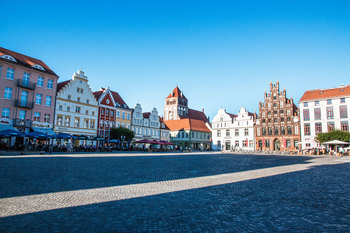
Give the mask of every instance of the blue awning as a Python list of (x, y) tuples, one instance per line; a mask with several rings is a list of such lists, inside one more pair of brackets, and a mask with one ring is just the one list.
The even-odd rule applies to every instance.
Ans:
[(32, 128), (34, 131), (49, 135), (55, 135), (55, 133), (52, 128), (42, 127), (32, 127)]

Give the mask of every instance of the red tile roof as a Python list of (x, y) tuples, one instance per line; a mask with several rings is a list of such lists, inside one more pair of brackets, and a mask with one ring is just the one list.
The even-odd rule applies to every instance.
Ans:
[[(42, 61), (38, 59), (27, 56), (10, 50), (0, 47), (0, 56), (7, 55), (9, 55), (13, 57), (17, 62), (13, 62), (14, 64), (18, 64), (29, 68), (34, 69), (38, 71), (44, 72), (58, 77), (58, 75), (53, 71)], [(45, 71), (31, 67), (34, 65), (38, 65), (42, 66), (45, 70)], [(2, 58), (0, 58), (1, 59), (5, 59), (3, 60), (9, 61), (9, 60)]]
[(301, 98), (299, 102), (311, 100), (324, 99), (330, 98), (334, 98), (346, 96), (350, 96), (350, 85), (348, 85), (346, 86), (337, 88), (325, 89), (307, 90)]
[(174, 120), (164, 121), (164, 122), (171, 131), (188, 130), (198, 131), (205, 132), (211, 132), (210, 130), (202, 120), (200, 120), (185, 118), (187, 119)]
[(160, 128), (162, 129), (171, 130), (169, 128), (164, 121), (163, 117), (160, 117), (159, 115), (159, 120), (162, 125), (163, 122), (165, 127), (164, 128)]
[(62, 81), (64, 82), (57, 83), (57, 92), (58, 92), (72, 80), (68, 80), (66, 81)]
[(178, 97), (182, 97), (186, 99), (187, 99), (183, 94), (181, 90), (176, 86), (173, 91), (169, 94), (167, 98)]
[(118, 92), (112, 91), (111, 92), (113, 97), (115, 101), (115, 102), (120, 104), (120, 106), (124, 108), (124, 103), (126, 106), (126, 108), (129, 108), (127, 104), (125, 102), (121, 97)]
[(150, 112), (145, 112), (144, 114), (143, 112), (143, 117), (148, 119), (151, 114)]
[(229, 113), (226, 114), (230, 115), (231, 118), (233, 118), (237, 117), (237, 115)]
[(100, 91), (93, 92), (93, 94), (95, 97), (98, 102), (99, 100), (99, 99), (102, 95), (104, 92), (104, 90), (100, 90)]
[(206, 116), (204, 112), (192, 109), (188, 109), (188, 117), (180, 117), (183, 119), (187, 118), (199, 120), (206, 122), (209, 122), (207, 117)]

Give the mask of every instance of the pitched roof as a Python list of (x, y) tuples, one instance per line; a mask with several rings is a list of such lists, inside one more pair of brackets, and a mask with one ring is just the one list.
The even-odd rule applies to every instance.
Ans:
[(118, 92), (112, 91), (111, 92), (113, 97), (116, 103), (119, 103), (121, 107), (124, 107), (124, 103), (126, 106), (126, 108), (129, 108), (127, 104), (125, 102), (121, 97)]
[(188, 117), (180, 117), (183, 119), (187, 118), (199, 120), (206, 122), (208, 122), (208, 118), (206, 116), (204, 112), (192, 109), (188, 109)]
[(347, 86), (336, 88), (327, 89), (323, 89), (309, 90), (304, 93), (299, 102), (311, 100), (323, 99), (341, 97), (346, 96), (350, 96), (350, 85), (347, 85)]
[(169, 128), (164, 121), (163, 117), (159, 116), (159, 120), (162, 125), (163, 122), (165, 127), (163, 129), (161, 126), (161, 129), (171, 130)]
[[(0, 47), (0, 56), (6, 55), (12, 56), (17, 62), (13, 62), (13, 63), (18, 64), (24, 66), (28, 68), (34, 69), (38, 71), (44, 72), (58, 77), (58, 75), (53, 71), (42, 61), (38, 59), (34, 58), (9, 50), (2, 47)], [(35, 65), (39, 65), (42, 66), (45, 70), (45, 71), (31, 67)], [(5, 58), (1, 58), (1, 56), (0, 59), (4, 59)], [(6, 59), (6, 61), (10, 61), (8, 60)]]
[(66, 81), (65, 81), (57, 83), (57, 92), (58, 92), (70, 82), (72, 80), (68, 80)]
[(104, 92), (104, 90), (100, 90), (100, 91), (93, 92), (93, 94), (95, 97), (97, 101), (98, 101), (100, 97), (101, 97)]
[(225, 112), (232, 118), (238, 117), (237, 116), (237, 115)]
[(144, 114), (143, 112), (143, 117), (148, 119), (151, 114), (150, 112), (145, 112)]
[(203, 121), (199, 120), (186, 118), (187, 119), (174, 120), (164, 121), (164, 122), (169, 129), (173, 131), (186, 130), (191, 130), (205, 132), (211, 132), (210, 130)]
[(186, 99), (188, 99), (183, 95), (182, 91), (177, 87), (179, 86), (176, 86), (173, 91), (169, 94), (167, 98), (178, 97), (182, 97)]

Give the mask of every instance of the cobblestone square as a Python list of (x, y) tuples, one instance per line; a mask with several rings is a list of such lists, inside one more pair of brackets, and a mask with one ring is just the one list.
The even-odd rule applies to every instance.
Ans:
[(0, 156), (0, 232), (350, 232), (350, 158), (344, 157), (287, 156), (242, 154), (199, 153), (187, 154), (95, 154), (12, 156)]

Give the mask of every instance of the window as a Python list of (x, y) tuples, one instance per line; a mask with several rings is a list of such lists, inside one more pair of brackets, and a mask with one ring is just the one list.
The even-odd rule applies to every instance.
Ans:
[(71, 95), (68, 95), (68, 100), (71, 100)]
[(235, 142), (235, 147), (239, 147), (239, 141), (237, 139)]
[(333, 131), (335, 128), (334, 122), (328, 122), (327, 125), (328, 132)]
[(39, 87), (43, 87), (44, 78), (40, 76), (38, 76), (37, 86)]
[(10, 114), (10, 108), (3, 108), (2, 111), (2, 118), (9, 118)]
[(314, 111), (314, 116), (315, 120), (321, 120), (321, 109), (319, 108), (315, 108)]
[(270, 147), (270, 140), (265, 140), (265, 147), (268, 148)]
[(26, 111), (24, 110), (20, 110), (19, 113), (19, 119), (24, 120), (25, 120), (26, 116)]
[(38, 112), (35, 112), (34, 115), (34, 121), (40, 122), (40, 115), (42, 115)]
[(239, 136), (239, 129), (235, 129), (235, 136)]
[(309, 123), (305, 123), (304, 126), (304, 135), (310, 135), (310, 124)]
[(111, 117), (114, 117), (114, 110), (111, 110), (110, 113), (111, 113)]
[(14, 78), (14, 69), (12, 68), (8, 68), (7, 70), (7, 74), (6, 78), (9, 79), (13, 80)]
[(89, 110), (86, 110), (86, 113), (84, 114), (88, 115), (89, 114)]
[(117, 116), (116, 114), (117, 118), (120, 118), (120, 111), (117, 111)]
[(28, 91), (22, 91), (21, 94), (21, 105), (22, 105), (26, 106), (27, 104), (28, 95)]
[(42, 103), (42, 94), (36, 94), (35, 103), (41, 105)]
[(78, 127), (76, 128), (80, 127), (80, 119), (79, 118), (75, 118), (74, 121), (74, 127)]
[(244, 135), (247, 136), (249, 135), (249, 133), (248, 129), (244, 129)]
[(277, 107), (277, 105), (278, 104), (274, 103), (274, 107)]
[(266, 134), (266, 128), (262, 128), (262, 135), (265, 136)]
[(24, 71), (23, 78), (23, 85), (28, 86), (29, 84), (30, 74), (25, 72)]
[(101, 108), (101, 115), (105, 116), (104, 115), (105, 113), (105, 109), (103, 108)]
[(340, 103), (345, 103), (345, 98), (341, 98), (340, 101)]
[(89, 120), (88, 119), (84, 119), (84, 128), (89, 128)]
[(11, 99), (12, 97), (12, 88), (8, 87), (5, 87), (4, 98), (7, 99)]
[(332, 100), (330, 99), (327, 100), (327, 105), (328, 105), (332, 104)]
[(61, 116), (57, 116), (57, 125), (60, 125), (61, 126), (63, 122), (63, 117)]
[(89, 104), (89, 99), (88, 100), (87, 98), (86, 103)]
[(70, 112), (70, 107), (68, 105), (67, 110), (67, 112)]
[(349, 121), (341, 121), (341, 130), (344, 131), (349, 131), (348, 122)]
[(347, 118), (348, 116), (347, 110), (347, 106), (345, 105), (339, 107), (340, 109), (340, 118)]
[(315, 106), (319, 106), (319, 101), (315, 101)]
[(310, 120), (309, 113), (309, 109), (304, 109), (303, 112), (303, 117), (304, 121), (309, 121)]
[(106, 109), (106, 115), (108, 118), (109, 114), (109, 109)]
[(90, 120), (90, 127), (91, 129), (95, 128), (95, 121), (94, 120)]
[(75, 112), (80, 113), (81, 108), (78, 106), (76, 106), (76, 108)]
[(280, 114), (284, 114), (284, 110), (280, 110)]
[(328, 107), (326, 108), (327, 114), (327, 119), (333, 119), (334, 117), (333, 107)]
[(293, 134), (292, 133), (292, 127), (288, 126), (287, 129), (288, 136), (289, 135)]
[(127, 115), (127, 120), (130, 120), (130, 116), (131, 116), (129, 112)]
[(70, 126), (70, 119), (72, 118), (68, 117), (65, 117), (65, 126)]
[(287, 111), (287, 115), (290, 115), (291, 113), (289, 109)]
[(226, 131), (226, 136), (230, 136), (230, 130), (228, 128)]
[(51, 106), (52, 98), (51, 96), (46, 96), (46, 106)]
[(268, 135), (272, 135), (272, 128), (270, 126), (268, 129)]
[(280, 119), (282, 123), (283, 121), (284, 123), (284, 118), (283, 117)]
[(95, 113), (93, 110), (92, 113), (93, 117)]
[(276, 118), (274, 118), (274, 122), (277, 123), (278, 121), (278, 119)]
[(52, 89), (53, 89), (53, 80), (51, 79), (48, 80), (47, 88)]
[(303, 106), (304, 104), (304, 107), (308, 107), (308, 102), (304, 102)]
[(323, 132), (322, 131), (322, 123), (321, 122), (317, 122), (316, 124), (315, 122), (315, 134)]
[(275, 135), (279, 135), (279, 132), (278, 127), (275, 127), (274, 130)]
[(281, 135), (285, 135), (285, 127), (283, 126), (281, 126)]
[(291, 147), (291, 140), (286, 140), (286, 146), (287, 148)]
[(45, 113), (47, 114), (44, 115), (44, 122), (46, 123), (50, 123), (50, 114)]
[(217, 130), (217, 137), (221, 137), (221, 130)]
[(125, 119), (125, 112), (122, 112), (122, 119)]
[(259, 140), (258, 143), (258, 147), (261, 148), (262, 148), (262, 140)]
[(63, 108), (63, 106), (61, 105), (59, 105), (59, 110), (62, 110)]

